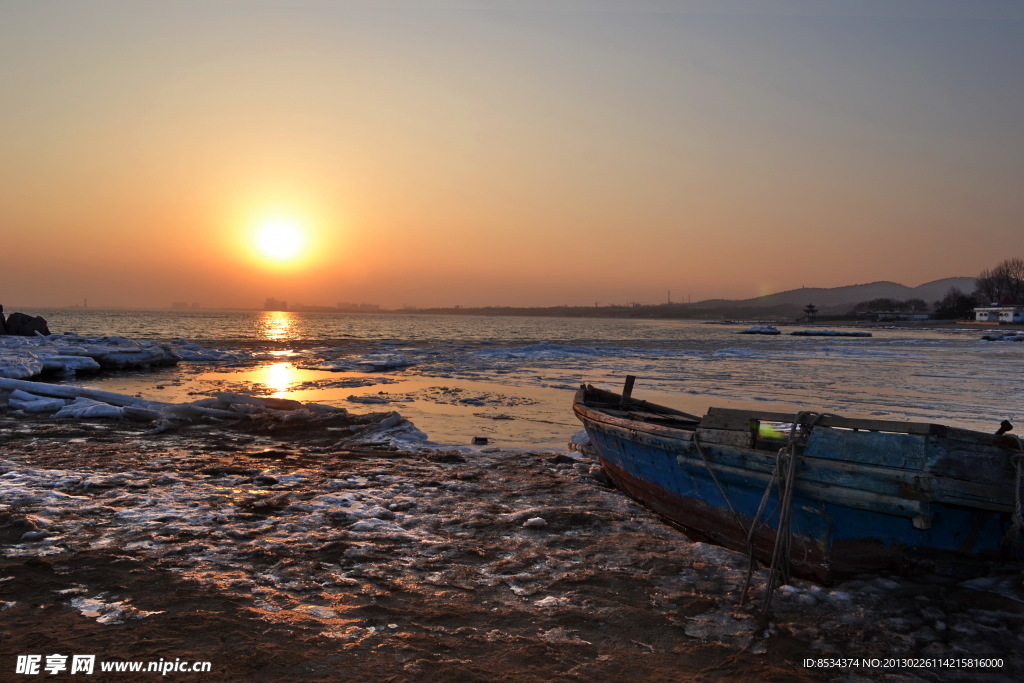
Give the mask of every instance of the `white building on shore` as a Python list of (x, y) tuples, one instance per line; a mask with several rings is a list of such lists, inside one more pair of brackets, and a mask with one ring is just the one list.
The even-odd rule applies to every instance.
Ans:
[(992, 305), (985, 307), (977, 307), (973, 309), (976, 315), (976, 321), (981, 322), (1016, 323), (1024, 323), (1024, 305)]

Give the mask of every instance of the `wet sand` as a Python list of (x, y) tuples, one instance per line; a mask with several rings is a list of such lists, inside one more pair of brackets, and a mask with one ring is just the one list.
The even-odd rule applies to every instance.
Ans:
[[(0, 415), (0, 678), (12, 678), (18, 654), (95, 654), (98, 661), (210, 661), (210, 674), (174, 674), (211, 680), (381, 680), (409, 681), (692, 680), (1019, 680), (1024, 673), (1024, 597), (1019, 568), (992, 566), (980, 580), (947, 577), (865, 577), (830, 588), (797, 581), (778, 592), (765, 633), (756, 624), (766, 573), (756, 571), (748, 605), (738, 606), (747, 563), (744, 556), (689, 539), (605, 484), (598, 467), (580, 454), (512, 452), (405, 452), (339, 448), (335, 432), (314, 425), (192, 425), (152, 436), (128, 423), (48, 420)], [(886, 665), (890, 659), (1002, 659), (998, 668)], [(860, 659), (846, 668), (805, 667), (805, 659)]]

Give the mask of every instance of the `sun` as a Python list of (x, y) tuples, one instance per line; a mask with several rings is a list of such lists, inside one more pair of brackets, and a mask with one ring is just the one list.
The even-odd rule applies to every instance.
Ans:
[(306, 247), (306, 235), (302, 225), (296, 219), (275, 217), (264, 220), (258, 224), (254, 236), (254, 244), (259, 254), (269, 261), (283, 264), (295, 261), (302, 255)]

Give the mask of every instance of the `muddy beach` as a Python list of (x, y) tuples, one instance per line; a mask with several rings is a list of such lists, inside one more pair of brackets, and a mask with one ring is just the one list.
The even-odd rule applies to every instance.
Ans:
[(400, 451), (339, 447), (335, 431), (309, 425), (187, 425), (156, 435), (130, 423), (0, 417), (0, 610), (0, 663), (6, 680), (31, 655), (95, 655), (96, 669), (114, 662), (209, 662), (209, 673), (171, 673), (211, 680), (726, 680), (1018, 680), (1024, 669), (1024, 599), (1019, 570), (994, 566), (983, 577), (865, 577), (829, 588), (795, 580), (778, 591), (766, 632), (756, 627), (766, 572), (757, 571), (747, 605), (738, 604), (747, 566), (744, 556), (687, 538), (605, 484), (597, 465), (579, 453)]

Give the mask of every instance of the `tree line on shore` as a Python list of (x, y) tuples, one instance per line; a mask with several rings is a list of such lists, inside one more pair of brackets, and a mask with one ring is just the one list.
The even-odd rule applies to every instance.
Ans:
[(898, 314), (920, 314), (929, 313), (933, 318), (952, 320), (972, 318), (975, 307), (994, 304), (1011, 305), (1024, 303), (1024, 259), (1010, 257), (991, 269), (985, 269), (977, 276), (974, 292), (966, 293), (956, 287), (951, 287), (943, 298), (932, 305), (921, 299), (911, 299), (902, 301), (886, 298), (873, 299), (856, 304), (850, 311), (851, 315), (861, 317), (871, 314), (887, 313)]

